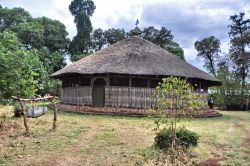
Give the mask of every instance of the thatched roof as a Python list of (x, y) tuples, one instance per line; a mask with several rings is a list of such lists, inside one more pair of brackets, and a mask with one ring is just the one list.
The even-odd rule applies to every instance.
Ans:
[(191, 78), (198, 78), (202, 79), (216, 82), (220, 82), (219, 80), (205, 72), (199, 69), (180, 59), (176, 56), (159, 47), (152, 43), (139, 37), (132, 37), (127, 39), (122, 40), (108, 47), (94, 53), (73, 63), (58, 71), (53, 74), (52, 73), (52, 77), (57, 77), (57, 78), (66, 74), (78, 73), (79, 74), (86, 74), (109, 73), (138, 75), (141, 75), (176, 76), (186, 77)]

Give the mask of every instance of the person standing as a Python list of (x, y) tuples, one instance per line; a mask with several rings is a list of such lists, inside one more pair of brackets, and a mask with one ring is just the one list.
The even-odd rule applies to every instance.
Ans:
[(214, 104), (213, 100), (212, 95), (209, 95), (208, 104), (210, 109), (213, 109), (213, 104)]

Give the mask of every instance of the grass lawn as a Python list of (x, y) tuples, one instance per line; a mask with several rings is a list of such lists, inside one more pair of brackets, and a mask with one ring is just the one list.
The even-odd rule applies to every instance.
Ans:
[[(152, 161), (157, 158), (156, 151), (152, 146), (154, 142), (154, 118), (138, 118), (132, 117), (110, 116), (85, 115), (74, 113), (70, 113), (58, 111), (58, 129), (54, 132), (51, 131), (53, 117), (52, 112), (36, 119), (28, 119), (28, 123), (31, 131), (30, 137), (25, 137), (21, 135), (24, 130), (22, 122), (22, 118), (14, 118), (10, 112), (11, 107), (2, 107), (0, 110), (0, 120), (2, 120), (2, 112), (8, 112), (7, 119), (3, 125), (7, 125), (0, 130), (0, 166), (5, 165), (102, 165), (152, 165)], [(223, 116), (218, 118), (194, 119), (189, 123), (185, 123), (188, 129), (196, 132), (201, 136), (198, 147), (192, 149), (195, 155), (192, 164), (203, 162), (203, 163), (210, 162), (218, 162), (222, 165), (250, 165), (250, 112), (236, 112), (222, 111)]]

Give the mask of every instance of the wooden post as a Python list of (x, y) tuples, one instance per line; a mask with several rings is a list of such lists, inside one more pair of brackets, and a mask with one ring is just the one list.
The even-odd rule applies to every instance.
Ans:
[(56, 98), (53, 98), (52, 101), (53, 108), (54, 112), (53, 125), (53, 126), (52, 130), (56, 130), (57, 114), (57, 110), (55, 106), (54, 99)]
[(25, 111), (21, 100), (19, 96), (18, 99), (18, 100), (20, 104), (23, 115), (23, 119), (25, 128), (26, 130), (25, 135), (28, 136), (29, 134), (29, 128), (27, 122), (26, 112)]

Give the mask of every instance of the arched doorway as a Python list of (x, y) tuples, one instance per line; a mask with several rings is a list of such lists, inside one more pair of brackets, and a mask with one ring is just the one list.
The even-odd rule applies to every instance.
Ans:
[(99, 78), (95, 80), (93, 85), (92, 98), (92, 106), (101, 107), (103, 107), (105, 102), (105, 88), (104, 88), (106, 84), (106, 82), (103, 78)]

